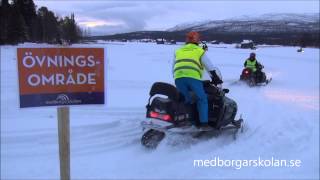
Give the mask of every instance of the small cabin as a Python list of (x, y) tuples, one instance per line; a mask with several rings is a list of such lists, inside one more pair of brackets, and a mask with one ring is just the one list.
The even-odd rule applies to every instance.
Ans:
[(165, 40), (162, 38), (158, 38), (160, 39), (156, 39), (156, 43), (159, 44), (165, 44)]
[(240, 45), (240, 48), (245, 49), (256, 49), (254, 42), (251, 40), (243, 40)]
[(176, 41), (175, 40), (171, 40), (170, 39), (169, 44), (176, 44)]
[(215, 40), (211, 41), (210, 40), (210, 44), (219, 44), (219, 41)]
[(152, 39), (141, 39), (140, 42), (148, 43), (152, 42)]

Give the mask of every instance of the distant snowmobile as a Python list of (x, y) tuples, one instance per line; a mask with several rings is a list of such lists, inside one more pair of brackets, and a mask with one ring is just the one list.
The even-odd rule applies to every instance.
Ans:
[(266, 73), (261, 70), (265, 67), (263, 65), (259, 64), (258, 65), (257, 70), (254, 74), (250, 68), (244, 68), (240, 76), (240, 81), (244, 81), (245, 82), (250, 86), (252, 87), (253, 86), (266, 85), (273, 79), (271, 78), (267, 79), (266, 75), (264, 74)]
[[(146, 115), (147, 119), (141, 123), (144, 130), (144, 133), (141, 139), (142, 145), (148, 148), (156, 148), (158, 145), (168, 133), (191, 134), (196, 135), (204, 133), (214, 132), (218, 133), (228, 129), (234, 131), (234, 138), (236, 138), (239, 129), (243, 132), (243, 119), (234, 120), (237, 112), (237, 105), (235, 101), (225, 96), (225, 94), (229, 92), (229, 90), (220, 88), (214, 82), (206, 80), (208, 81), (203, 81), (205, 91), (208, 95), (209, 115), (209, 123), (210, 127), (203, 129), (195, 127), (200, 123), (197, 110), (196, 103), (189, 105), (185, 104), (184, 101), (183, 95), (179, 94), (175, 86), (161, 82), (154, 83), (149, 93), (150, 97), (148, 101)], [(194, 125), (191, 123), (194, 122)]]
[(303, 48), (301, 46), (298, 50), (297, 48), (297, 52), (304, 52)]

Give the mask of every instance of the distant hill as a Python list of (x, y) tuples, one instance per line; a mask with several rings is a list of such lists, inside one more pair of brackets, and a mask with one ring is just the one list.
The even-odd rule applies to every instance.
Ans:
[(217, 20), (197, 22), (178, 25), (164, 31), (142, 31), (103, 36), (90, 37), (90, 39), (120, 40), (125, 39), (129, 40), (136, 39), (154, 39), (161, 38), (178, 41), (184, 41), (185, 35), (188, 31), (194, 30), (200, 32), (203, 40), (210, 41), (214, 40), (226, 43), (238, 43), (245, 39), (250, 39), (259, 44), (270, 44), (289, 45), (312, 46), (319, 47), (320, 42), (319, 37), (320, 26), (318, 14), (267, 14), (257, 17), (241, 16), (241, 17), (223, 20)]
[(285, 32), (319, 32), (319, 14), (267, 14), (257, 17), (242, 16), (237, 18), (223, 20), (218, 20), (198, 22), (185, 24), (181, 24), (167, 30), (168, 31), (188, 31), (193, 30), (202, 32), (203, 31), (228, 32), (238, 32), (245, 33), (262, 32), (266, 33), (270, 32), (274, 33)]

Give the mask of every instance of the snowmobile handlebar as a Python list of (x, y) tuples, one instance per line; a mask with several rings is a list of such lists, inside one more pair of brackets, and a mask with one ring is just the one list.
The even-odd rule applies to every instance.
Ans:
[(217, 92), (221, 94), (221, 93), (225, 94), (229, 93), (229, 89), (218, 87), (218, 84), (214, 83), (211, 79), (211, 81), (209, 80), (205, 80), (203, 82), (205, 87), (206, 86), (210, 86), (215, 88)]
[(223, 88), (225, 89), (222, 89), (225, 94), (229, 93), (229, 89)]
[(261, 70), (262, 69), (265, 67), (263, 65), (259, 63), (257, 66), (257, 68)]

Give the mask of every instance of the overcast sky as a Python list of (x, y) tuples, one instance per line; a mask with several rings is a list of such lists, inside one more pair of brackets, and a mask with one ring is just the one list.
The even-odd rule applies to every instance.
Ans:
[(172, 27), (178, 24), (207, 20), (218, 20), (242, 16), (244, 15), (255, 16), (268, 13), (319, 13), (319, 0), (304, 0), (300, 1), (278, 0), (267, 0), (263, 1), (259, 0), (251, 0), (247, 1), (237, 0), (213, 1), (134, 1), (126, 0), (128, 1), (78, 0), (80, 1), (72, 0), (59, 1), (55, 0), (34, 0), (37, 7), (45, 6), (60, 16), (66, 16), (73, 12), (75, 13), (76, 21), (80, 26), (90, 28), (91, 35), (99, 35), (146, 30), (164, 30)]

